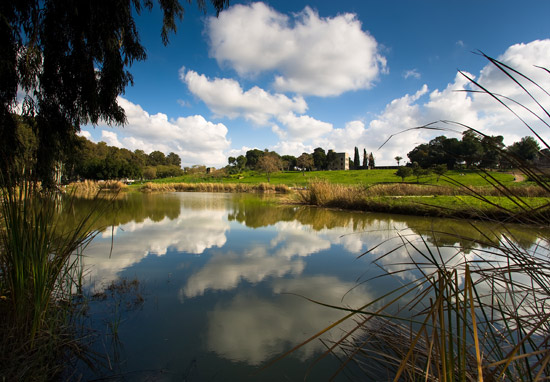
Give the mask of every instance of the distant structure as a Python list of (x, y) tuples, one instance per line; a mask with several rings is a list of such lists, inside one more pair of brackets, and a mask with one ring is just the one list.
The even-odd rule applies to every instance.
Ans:
[(349, 170), (349, 158), (348, 153), (344, 152), (342, 153), (335, 153), (335, 156), (331, 163), (329, 163), (329, 167), (328, 165), (329, 170)]

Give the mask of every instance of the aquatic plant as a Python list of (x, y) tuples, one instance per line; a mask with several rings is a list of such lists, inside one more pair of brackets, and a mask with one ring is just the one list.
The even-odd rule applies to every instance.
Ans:
[(49, 380), (62, 370), (64, 358), (69, 350), (76, 352), (80, 350), (71, 327), (72, 297), (78, 292), (82, 274), (80, 258), (82, 249), (90, 242), (97, 232), (91, 228), (94, 217), (92, 210), (81, 219), (68, 225), (59, 209), (71, 209), (72, 198), (61, 203), (62, 196), (56, 191), (41, 190), (36, 183), (21, 181), (15, 182), (5, 182), (1, 190), (0, 265), (0, 314), (2, 318), (0, 325), (0, 380)]

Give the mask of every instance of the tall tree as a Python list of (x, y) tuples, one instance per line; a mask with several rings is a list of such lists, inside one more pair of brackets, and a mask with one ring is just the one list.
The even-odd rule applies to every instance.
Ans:
[(530, 136), (523, 137), (519, 142), (514, 143), (508, 147), (507, 151), (515, 156), (521, 160), (532, 161), (537, 158), (540, 150), (540, 147), (538, 143), (534, 138)]
[[(130, 1), (54, 0), (44, 1), (22, 0), (0, 2), (0, 44), (2, 51), (0, 60), (0, 165), (10, 166), (18, 141), (15, 133), (16, 123), (12, 110), (17, 101), (17, 94), (19, 89), (27, 94), (23, 107), (25, 113), (36, 116), (36, 128), (38, 143), (36, 173), (46, 186), (53, 184), (52, 169), (72, 144), (81, 124), (97, 124), (100, 120), (112, 124), (123, 124), (127, 120), (124, 111), (116, 99), (132, 81), (132, 76), (128, 70), (132, 63), (146, 59), (145, 48), (141, 45), (134, 17), (144, 9), (152, 10), (153, 0), (138, 0)], [(176, 20), (182, 20), (184, 9), (178, 0), (158, 0), (163, 14), (161, 36), (163, 43), (167, 45), (169, 33), (176, 31)], [(228, 0), (210, 0), (218, 13), (228, 4)], [(205, 0), (199, 0), (198, 5), (204, 10), (206, 4)]]
[(147, 162), (147, 165), (152, 166), (164, 165), (167, 164), (165, 154), (157, 150), (155, 150), (149, 154)]
[(247, 158), (243, 155), (239, 155), (236, 159), (236, 166), (239, 172), (241, 172), (244, 168), (245, 167), (247, 162)]
[(285, 168), (289, 171), (293, 169), (297, 166), (297, 159), (295, 156), (289, 155), (283, 155), (281, 158), (282, 160), (286, 162), (286, 164)]
[(365, 169), (369, 168), (368, 167), (368, 158), (367, 153), (365, 148), (364, 147), (363, 156), (363, 160), (362, 167)]
[(302, 153), (297, 159), (297, 165), (302, 171), (304, 177), (305, 175), (305, 170), (311, 170), (314, 164), (313, 159), (311, 155), (306, 153)]
[(264, 152), (258, 149), (251, 149), (253, 150), (248, 150), (246, 153), (246, 161), (247, 167), (251, 169), (255, 169), (259, 159), (261, 157), (264, 155)]
[(460, 148), (461, 146), (461, 159), (465, 162), (467, 167), (471, 167), (471, 166), (480, 162), (482, 158), (483, 153), (483, 149), (480, 136), (472, 130), (464, 130)]
[(315, 166), (317, 170), (325, 170), (326, 168), (326, 154), (324, 149), (320, 147), (314, 149), (314, 151), (312, 155), (314, 163), (314, 167)]
[(354, 169), (360, 169), (361, 165), (361, 163), (358, 149), (356, 146), (354, 149), (354, 160), (353, 158), (354, 164)]
[(260, 171), (265, 172), (267, 177), (267, 181), (270, 182), (270, 178), (271, 174), (280, 170), (282, 165), (281, 161), (279, 157), (271, 153), (267, 153), (267, 154), (263, 156), (258, 160), (257, 167)]
[(170, 152), (166, 157), (166, 164), (169, 165), (180, 167), (181, 167), (181, 159), (178, 155), (173, 152)]
[(401, 156), (397, 156), (394, 158), (397, 162), (398, 167), (400, 164), (400, 162), (403, 158)]

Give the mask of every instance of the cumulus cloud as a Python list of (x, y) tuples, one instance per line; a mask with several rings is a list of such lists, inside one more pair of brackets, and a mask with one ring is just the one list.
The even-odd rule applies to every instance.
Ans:
[(206, 22), (211, 54), (221, 64), (227, 64), (234, 69), (242, 76), (256, 75), (262, 72), (275, 72), (274, 85), (278, 91), (288, 91), (306, 95), (329, 96), (339, 95), (347, 91), (370, 88), (381, 72), (386, 71), (386, 59), (380, 54), (377, 41), (367, 32), (362, 29), (361, 23), (354, 14), (348, 13), (326, 18), (320, 17), (317, 12), (309, 7), (298, 13), (288, 16), (280, 13), (260, 2), (247, 5), (238, 4), (225, 11), (217, 18), (212, 17)]
[(279, 116), (278, 119), (286, 128), (286, 132), (284, 136), (288, 135), (291, 138), (298, 139), (303, 141), (320, 137), (325, 134), (329, 133), (333, 128), (332, 124), (318, 120), (306, 115), (297, 116), (293, 113), (288, 113), (288, 114)]
[(191, 92), (198, 97), (215, 113), (219, 116), (225, 116), (231, 118), (235, 118), (240, 116), (259, 125), (264, 125), (268, 123), (269, 119), (273, 116), (290, 112), (304, 113), (307, 109), (307, 104), (303, 98), (298, 96), (290, 98), (282, 94), (271, 94), (256, 86), (244, 92), (238, 81), (231, 79), (224, 79), (216, 78), (211, 80), (206, 77), (191, 70), (186, 72), (183, 68), (180, 71), (180, 78), (188, 87)]
[(106, 145), (117, 147), (122, 149), (123, 145), (118, 139), (117, 134), (111, 131), (103, 130), (102, 129), (101, 136), (101, 141), (102, 141), (108, 144)]
[(229, 148), (230, 142), (227, 137), (228, 130), (226, 126), (221, 123), (212, 123), (200, 115), (196, 115), (174, 119), (168, 119), (167, 115), (160, 113), (152, 115), (139, 106), (119, 96), (118, 101), (120, 106), (124, 108), (128, 122), (122, 129), (102, 130), (102, 140), (109, 144), (133, 150), (140, 149), (148, 153), (154, 150), (158, 150), (165, 153), (174, 152), (181, 157), (183, 165), (201, 164), (214, 166), (226, 164), (227, 160), (224, 151)]

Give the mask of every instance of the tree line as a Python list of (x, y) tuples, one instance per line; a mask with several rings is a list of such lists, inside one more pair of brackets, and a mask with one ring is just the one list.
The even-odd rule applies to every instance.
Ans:
[[(442, 135), (433, 139), (426, 144), (420, 144), (407, 154), (411, 166), (417, 165), (425, 169), (445, 165), (447, 169), (452, 170), (460, 165), (469, 168), (474, 166), (488, 169), (505, 168), (510, 168), (513, 164), (507, 159), (511, 156), (522, 161), (535, 161), (545, 156), (545, 150), (541, 151), (539, 144), (533, 137), (527, 136), (507, 147), (503, 144), (503, 136), (483, 136), (471, 130), (467, 130), (462, 135), (461, 140), (454, 138), (448, 138)], [(401, 157), (394, 158), (399, 161)]]
[[(182, 175), (184, 171), (181, 168), (181, 158), (176, 154), (172, 152), (167, 155), (157, 150), (148, 154), (141, 150), (131, 151), (127, 149), (109, 146), (104, 142), (94, 143), (81, 136), (73, 136), (69, 149), (56, 161), (56, 167), (62, 181), (66, 182), (84, 179), (97, 180), (126, 179), (151, 179)], [(19, 149), (15, 157), (15, 161), (20, 169), (36, 167), (37, 161), (38, 140), (34, 128), (34, 118), (25, 118), (18, 116), (16, 133)]]
[(437, 181), (446, 171), (461, 168), (510, 169), (514, 167), (514, 163), (536, 164), (550, 167), (550, 150), (546, 148), (541, 150), (537, 141), (532, 136), (527, 136), (509, 146), (505, 146), (503, 142), (503, 136), (491, 136), (481, 135), (471, 130), (463, 132), (461, 140), (439, 136), (433, 139), (426, 144), (421, 144), (417, 146), (407, 154), (410, 162), (405, 166), (399, 166), (400, 161), (404, 158), (395, 156), (399, 167), (394, 175), (401, 177), (402, 181), (409, 176), (414, 176), (419, 181), (420, 177), (433, 173), (437, 175)]
[[(331, 149), (327, 151), (321, 147), (316, 147), (312, 153), (303, 153), (297, 157), (290, 155), (280, 155), (274, 151), (254, 149), (249, 150), (243, 155), (228, 158), (228, 164), (225, 169), (231, 174), (239, 173), (245, 170), (258, 170), (270, 173), (275, 171), (286, 170), (288, 171), (298, 169), (303, 171), (322, 170), (330, 170), (336, 168), (337, 153)], [(358, 148), (355, 146), (355, 152), (354, 159), (348, 158), (349, 169), (371, 169), (375, 167), (375, 160), (372, 152), (368, 155), (365, 148), (363, 151), (363, 158), (361, 162)]]

